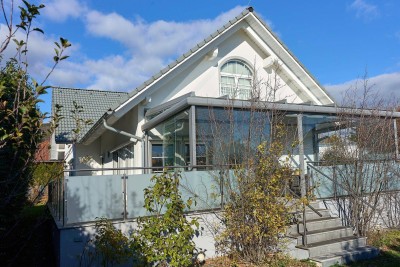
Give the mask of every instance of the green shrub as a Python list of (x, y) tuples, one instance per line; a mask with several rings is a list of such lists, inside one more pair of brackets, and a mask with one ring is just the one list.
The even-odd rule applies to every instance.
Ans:
[(400, 252), (400, 230), (394, 229), (387, 229), (389, 230), (374, 231), (369, 233), (368, 235), (369, 243), (374, 246), (379, 247), (387, 247), (395, 250), (399, 250)]
[(159, 263), (161, 266), (166, 265), (173, 267), (180, 267), (192, 265), (192, 259), (195, 248), (193, 237), (199, 235), (198, 229), (199, 225), (197, 219), (187, 220), (184, 210), (190, 208), (192, 204), (192, 199), (183, 200), (179, 191), (179, 183), (180, 175), (176, 173), (167, 173), (165, 170), (162, 174), (153, 176), (151, 180), (155, 184), (145, 190), (145, 204), (144, 206), (151, 216), (143, 217), (138, 220), (138, 231), (134, 233), (133, 238), (140, 245), (144, 256), (149, 263)]

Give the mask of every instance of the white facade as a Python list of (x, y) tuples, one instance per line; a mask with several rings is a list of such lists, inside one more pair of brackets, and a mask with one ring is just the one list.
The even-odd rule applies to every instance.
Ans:
[[(334, 102), (326, 93), (254, 13), (245, 11), (238, 20), (227, 25), (217, 34), (195, 51), (190, 53), (185, 58), (170, 65), (165, 72), (157, 75), (140, 90), (136, 89), (130, 99), (112, 111), (110, 116), (106, 119), (106, 123), (114, 128), (143, 138), (142, 126), (145, 122), (145, 111), (189, 93), (193, 93), (197, 96), (218, 98), (224, 95), (221, 89), (221, 68), (225, 63), (237, 61), (244, 63), (252, 71), (251, 80), (251, 90), (256, 92), (260, 100), (273, 102), (284, 100), (288, 103), (312, 103), (316, 105), (330, 104)], [(132, 167), (145, 167), (144, 142), (110, 131), (99, 126), (83, 138), (84, 140), (75, 146), (75, 158), (73, 168), (77, 169), (98, 168)], [(129, 156), (116, 162), (116, 153), (127, 144), (132, 151)], [(112, 171), (98, 171), (92, 174), (105, 174), (112, 173)]]

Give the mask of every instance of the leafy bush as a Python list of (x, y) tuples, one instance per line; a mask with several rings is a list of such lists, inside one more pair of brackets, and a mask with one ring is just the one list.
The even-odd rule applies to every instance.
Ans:
[(135, 242), (123, 234), (121, 230), (115, 228), (111, 221), (105, 218), (101, 218), (96, 222), (94, 238), (89, 240), (82, 253), (80, 259), (80, 266), (97, 266), (99, 263), (102, 266), (112, 266), (120, 264), (134, 263), (137, 266), (146, 266), (141, 255), (141, 249)]
[(390, 229), (388, 230), (374, 231), (369, 233), (368, 236), (368, 240), (371, 245), (378, 247), (385, 247), (400, 251), (400, 230), (394, 229)]
[(289, 214), (290, 206), (286, 204), (293, 198), (285, 194), (285, 190), (292, 177), (292, 170), (288, 161), (281, 160), (283, 154), (284, 146), (277, 135), (275, 140), (269, 143), (264, 143), (258, 146), (257, 151), (257, 156), (248, 162), (245, 166), (236, 169), (237, 184), (234, 189), (230, 190), (227, 195), (228, 200), (224, 208), (223, 219), (225, 229), (219, 237), (219, 247), (220, 251), (226, 254), (231, 254), (236, 258), (243, 261), (259, 264), (264, 262), (274, 253), (278, 251), (281, 243), (281, 237), (285, 235), (286, 230), (289, 220)]
[(155, 184), (145, 190), (145, 204), (144, 206), (151, 216), (143, 217), (138, 220), (138, 231), (134, 233), (133, 238), (140, 245), (144, 256), (149, 263), (157, 263), (165, 266), (180, 267), (192, 265), (192, 259), (195, 248), (193, 237), (199, 235), (199, 224), (197, 219), (187, 220), (184, 210), (189, 209), (193, 203), (192, 199), (183, 200), (179, 191), (179, 183), (180, 175), (177, 173), (168, 173), (165, 171), (159, 175), (155, 175), (150, 179)]

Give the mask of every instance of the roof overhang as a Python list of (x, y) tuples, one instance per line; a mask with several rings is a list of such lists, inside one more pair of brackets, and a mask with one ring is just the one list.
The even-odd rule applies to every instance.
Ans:
[(361, 109), (341, 107), (321, 105), (294, 104), (278, 102), (270, 102), (258, 101), (258, 102), (242, 100), (237, 100), (221, 99), (202, 97), (190, 96), (180, 102), (175, 104), (165, 111), (144, 124), (142, 126), (142, 131), (146, 131), (153, 128), (160, 123), (171, 117), (175, 114), (192, 106), (199, 106), (212, 108), (217, 107), (225, 108), (248, 109), (269, 110), (273, 110), (292, 113), (314, 115), (324, 115), (328, 116), (347, 115), (351, 115), (355, 117), (366, 116), (373, 116), (391, 119), (400, 118), (400, 112), (396, 112), (384, 110)]

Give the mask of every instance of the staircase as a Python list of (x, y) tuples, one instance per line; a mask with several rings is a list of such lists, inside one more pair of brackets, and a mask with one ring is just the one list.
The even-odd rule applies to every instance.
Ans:
[(356, 261), (370, 259), (376, 257), (380, 251), (377, 248), (366, 245), (366, 237), (358, 237), (353, 234), (352, 228), (343, 226), (340, 218), (331, 216), (329, 210), (320, 207), (321, 202), (313, 202), (309, 204), (323, 216), (320, 216), (307, 206), (306, 211), (306, 216), (307, 244), (305, 247), (303, 240), (303, 212), (295, 212), (294, 215), (297, 219), (298, 223), (290, 225), (288, 232), (288, 237), (292, 239), (295, 248), (290, 254), (295, 257), (302, 258), (308, 258), (317, 263), (317, 266), (327, 267), (336, 264), (345, 264)]

